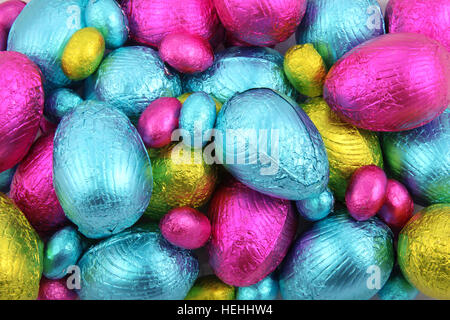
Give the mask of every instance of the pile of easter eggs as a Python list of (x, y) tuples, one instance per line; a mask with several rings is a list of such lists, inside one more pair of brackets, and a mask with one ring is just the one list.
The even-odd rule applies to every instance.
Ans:
[[(0, 2), (0, 300), (23, 299), (58, 300), (93, 299), (243, 300), (382, 299), (413, 299), (420, 293), (435, 299), (450, 299), (450, 26), (450, 2), (446, 0), (391, 0), (383, 7), (375, 0), (120, 0), (9, 0)], [(296, 41), (286, 52), (285, 43)]]

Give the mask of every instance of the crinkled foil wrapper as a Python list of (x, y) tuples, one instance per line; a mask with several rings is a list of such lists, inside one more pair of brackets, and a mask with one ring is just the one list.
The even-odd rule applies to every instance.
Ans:
[(193, 286), (190, 290), (185, 299), (186, 300), (235, 300), (235, 287), (228, 285), (224, 283), (214, 275), (208, 275), (197, 279)]

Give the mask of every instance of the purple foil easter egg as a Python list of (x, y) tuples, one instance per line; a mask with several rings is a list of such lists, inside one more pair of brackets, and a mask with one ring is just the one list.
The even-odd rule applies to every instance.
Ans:
[(43, 277), (40, 282), (39, 293), (38, 300), (77, 300), (78, 296), (75, 290), (69, 289), (67, 284), (68, 280), (64, 278), (57, 280), (51, 280)]
[(23, 1), (17, 0), (10, 0), (0, 4), (0, 51), (6, 50), (7, 42), (7, 36), (10, 29), (13, 23), (22, 10), (26, 5)]
[(215, 273), (221, 280), (230, 285), (243, 287), (252, 285), (258, 282), (274, 271), (284, 258), (296, 232), (297, 222), (293, 208), (290, 201), (271, 197), (257, 192), (234, 180), (230, 180), (216, 191), (210, 203), (208, 212), (212, 225), (212, 235), (209, 247), (209, 262)]
[(5, 52), (0, 52), (0, 160), (0, 172), (4, 171), (11, 168), (15, 165), (24, 157), (31, 146), (35, 138), (38, 131), (44, 105), (44, 93), (42, 83), (42, 76), (38, 67), (23, 54), (16, 52)]
[(438, 42), (424, 35), (408, 33), (397, 33), (384, 35), (366, 42), (355, 48), (339, 60), (331, 69), (325, 80), (324, 91), (324, 97), (332, 109), (344, 120), (358, 127), (373, 131), (402, 131), (419, 127), (431, 121), (442, 113), (447, 107), (450, 101), (450, 53)]
[(352, 217), (359, 221), (364, 221), (374, 216), (380, 209), (383, 205), (385, 198), (387, 183), (387, 178), (383, 170), (374, 165), (368, 165), (357, 169), (352, 176), (346, 191), (345, 199), (348, 210)]

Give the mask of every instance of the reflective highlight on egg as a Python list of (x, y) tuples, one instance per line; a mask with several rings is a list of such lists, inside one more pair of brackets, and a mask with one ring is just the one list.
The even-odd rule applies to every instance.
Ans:
[(67, 279), (52, 280), (44, 277), (41, 280), (40, 284), (38, 300), (77, 300), (78, 296), (74, 290), (68, 288), (67, 283)]
[(400, 270), (396, 267), (392, 272), (390, 278), (383, 287), (378, 293), (378, 297), (382, 300), (412, 300), (418, 295), (419, 291), (415, 288), (405, 279)]
[(6, 50), (7, 44), (7, 40), (9, 31), (13, 23), (22, 10), (26, 5), (23, 1), (17, 0), (8, 0), (0, 4), (0, 51)]
[(297, 201), (296, 203), (297, 209), (302, 217), (310, 221), (315, 221), (323, 219), (331, 213), (333, 209), (334, 203), (334, 197), (329, 188), (319, 194), (306, 199)]
[(404, 225), (408, 222), (412, 215), (414, 210), (414, 204), (412, 199), (407, 190), (400, 182), (390, 179), (388, 179), (387, 183), (385, 201), (382, 207), (378, 213), (378, 216), (389, 226), (394, 230), (397, 231), (401, 230)]
[[(189, 92), (191, 93), (185, 93), (178, 97), (178, 100), (183, 104), (189, 96), (193, 94), (193, 92)], [(217, 113), (221, 110), (222, 106), (222, 103), (218, 101), (218, 100), (213, 97), (212, 97), (216, 105), (216, 113)]]
[(209, 275), (198, 278), (190, 290), (184, 300), (235, 300), (235, 287), (228, 285), (224, 283), (214, 275)]
[(44, 111), (44, 115), (53, 123), (58, 124), (61, 119), (69, 112), (74, 109), (77, 105), (84, 101), (76, 92), (71, 89), (65, 88), (60, 88), (51, 92), (47, 97), (45, 101)]
[(277, 298), (279, 290), (279, 285), (276, 277), (273, 273), (268, 276), (264, 278), (264, 279), (253, 285), (248, 287), (239, 287), (237, 290), (236, 300), (274, 300)]

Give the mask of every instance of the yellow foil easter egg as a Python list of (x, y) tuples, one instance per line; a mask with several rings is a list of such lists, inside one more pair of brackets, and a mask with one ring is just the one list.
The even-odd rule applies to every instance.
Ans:
[[(192, 93), (185, 93), (183, 94), (177, 98), (181, 103), (182, 105), (186, 100)], [(221, 109), (222, 107), (222, 103), (217, 100), (213, 97), (212, 98), (216, 105), (216, 110), (217, 114)]]
[(326, 148), (330, 167), (330, 177), (329, 186), (336, 196), (337, 200), (344, 201), (345, 193), (348, 182), (356, 169), (363, 166), (373, 164), (383, 168), (383, 161), (381, 147), (376, 133), (359, 129), (341, 120), (330, 108), (322, 98), (315, 98), (302, 105), (303, 109), (314, 123), (322, 137)]
[(398, 261), (401, 269), (406, 279), (420, 291), (432, 298), (450, 300), (450, 204), (436, 204), (422, 210), (411, 218), (400, 234), (398, 244)]
[(76, 81), (83, 80), (95, 72), (102, 60), (105, 49), (105, 42), (101, 33), (96, 28), (88, 27), (79, 30), (72, 35), (64, 49), (61, 61), (62, 69), (65, 75), (70, 79)]
[(286, 52), (284, 63), (284, 69), (287, 77), (291, 83), (296, 89), (300, 93), (309, 97), (317, 97), (322, 95), (324, 81), (327, 74), (327, 69), (323, 60), (312, 44), (306, 44), (302, 45), (295, 45)]
[(22, 212), (4, 194), (0, 193), (0, 300), (33, 300), (37, 298), (39, 289), (39, 284), (43, 268), (43, 244), (36, 232), (31, 226)]
[(186, 296), (185, 300), (235, 300), (235, 287), (228, 285), (224, 283), (214, 275), (209, 275), (200, 278), (196, 281), (191, 289)]

